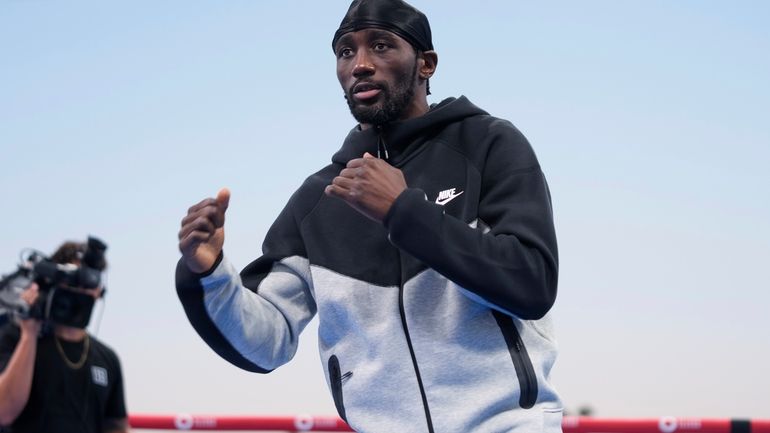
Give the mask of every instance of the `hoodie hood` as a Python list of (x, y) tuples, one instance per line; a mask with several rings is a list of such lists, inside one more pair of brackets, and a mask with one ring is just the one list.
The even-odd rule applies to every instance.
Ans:
[(352, 159), (359, 158), (366, 152), (378, 156), (378, 149), (381, 142), (395, 156), (390, 159), (395, 161), (400, 160), (408, 146), (423, 137), (431, 136), (435, 131), (443, 129), (447, 124), (454, 123), (473, 116), (489, 114), (472, 103), (464, 96), (457, 98), (448, 98), (437, 104), (432, 105), (427, 113), (418, 117), (402, 121), (392, 122), (382, 126), (361, 130), (359, 125), (355, 126), (346, 137), (340, 150), (333, 155), (332, 162), (344, 165)]

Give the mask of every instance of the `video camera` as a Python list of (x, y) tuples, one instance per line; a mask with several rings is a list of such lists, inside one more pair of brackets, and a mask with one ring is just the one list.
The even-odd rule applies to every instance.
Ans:
[[(94, 289), (100, 287), (102, 270), (106, 267), (105, 253), (107, 245), (96, 237), (89, 237), (84, 251), (78, 253), (79, 265), (72, 263), (58, 263), (37, 251), (33, 251), (23, 258), (16, 272), (3, 277), (0, 281), (0, 324), (7, 319), (9, 314), (25, 318), (29, 317), (56, 324), (81, 328), (85, 328), (90, 320), (95, 299), (90, 293), (85, 293), (80, 289)], [(29, 306), (19, 295), (33, 282), (38, 283), (39, 295), (33, 306)]]

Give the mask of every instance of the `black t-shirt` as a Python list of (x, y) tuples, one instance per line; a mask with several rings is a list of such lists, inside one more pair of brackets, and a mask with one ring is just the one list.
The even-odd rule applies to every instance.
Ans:
[[(38, 339), (33, 380), (29, 398), (26, 406), (12, 425), (12, 433), (36, 432), (75, 433), (100, 433), (113, 427), (114, 422), (126, 417), (122, 375), (119, 361), (115, 352), (90, 335), (87, 359), (81, 367), (73, 369), (73, 364), (77, 364), (84, 352), (85, 341), (77, 342), (59, 341), (60, 347), (70, 362), (70, 366), (65, 362), (53, 334)], [(6, 326), (0, 332), (0, 371), (4, 370), (19, 339), (20, 332), (17, 326)]]

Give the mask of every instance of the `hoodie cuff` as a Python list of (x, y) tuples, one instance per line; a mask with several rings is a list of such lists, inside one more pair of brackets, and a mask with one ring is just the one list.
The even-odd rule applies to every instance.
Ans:
[(176, 274), (176, 282), (178, 288), (183, 289), (193, 287), (200, 287), (200, 280), (211, 275), (219, 267), (223, 260), (224, 256), (223, 251), (220, 251), (219, 255), (210, 269), (202, 273), (196, 273), (191, 271), (184, 262), (184, 258), (180, 258), (177, 265)]
[(397, 197), (383, 220), (383, 224), (387, 230), (390, 241), (396, 246), (409, 248), (414, 247), (421, 248), (414, 243), (420, 243), (419, 239), (426, 241), (439, 229), (443, 208), (428, 201), (426, 195), (423, 190), (415, 188), (408, 188)]
[(427, 200), (425, 193), (421, 190), (416, 188), (407, 188), (398, 195), (383, 219), (383, 225), (390, 231), (392, 224), (398, 224), (403, 217), (404, 208), (410, 207), (410, 203)]

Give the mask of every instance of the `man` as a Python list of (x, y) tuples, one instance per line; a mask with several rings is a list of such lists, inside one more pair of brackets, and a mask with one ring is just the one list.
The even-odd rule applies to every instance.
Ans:
[[(20, 295), (35, 310), (43, 301), (51, 308), (40, 317), (32, 313), (26, 318), (20, 318), (17, 325), (7, 325), (0, 334), (0, 425), (10, 425), (12, 433), (68, 433), (128, 433), (128, 426), (120, 364), (115, 352), (86, 331), (94, 301), (102, 296), (103, 290), (100, 284), (96, 287), (48, 287), (44, 290), (34, 282)], [(82, 268), (84, 254), (88, 254), (86, 244), (65, 241), (52, 256), (49, 263), (70, 264), (56, 269), (71, 270), (72, 265)], [(106, 263), (100, 260), (93, 272), (91, 282), (100, 280), (93, 277), (104, 269)], [(59, 294), (61, 301), (54, 300)]]
[(355, 0), (332, 39), (339, 80), (352, 113), (359, 124), (351, 130), (331, 164), (307, 178), (271, 227), (263, 244), (263, 255), (238, 274), (223, 253), (225, 213), (231, 197), (227, 188), (190, 208), (179, 233), (182, 256), (177, 268), (177, 291), (191, 323), (206, 342), (225, 359), (246, 370), (266, 373), (289, 361), (295, 352), (299, 334), (317, 312), (319, 319), (319, 346), (326, 377), (339, 415), (360, 432), (561, 432), (561, 402), (547, 378), (557, 353), (547, 313), (556, 297), (557, 251), (548, 188), (534, 153), (524, 137), (508, 122), (491, 116), (462, 97), (427, 105), (428, 83), (438, 65), (426, 16), (401, 0)]

